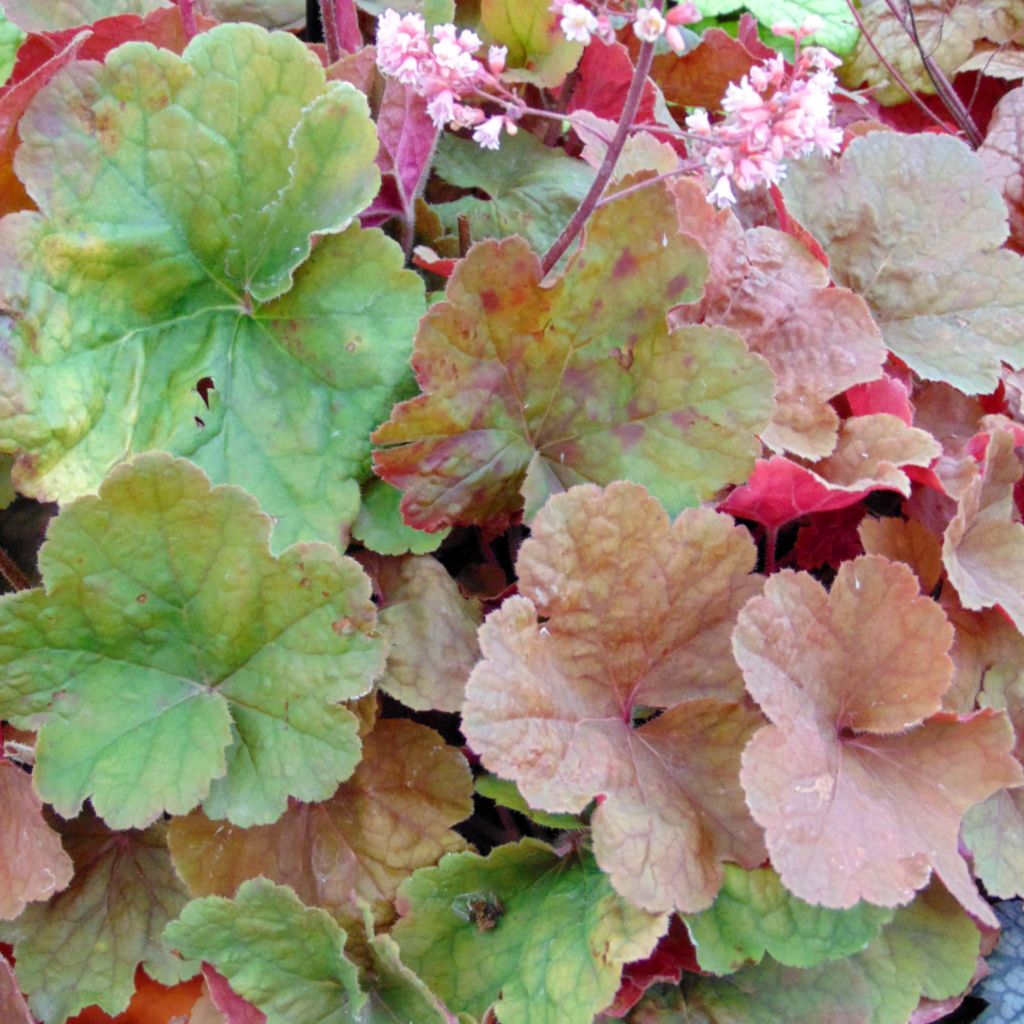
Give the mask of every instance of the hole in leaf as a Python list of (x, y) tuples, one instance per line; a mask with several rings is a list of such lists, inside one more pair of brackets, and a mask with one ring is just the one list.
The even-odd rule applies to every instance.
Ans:
[(210, 408), (208, 395), (211, 390), (215, 390), (215, 385), (212, 377), (208, 376), (204, 376), (196, 383), (195, 387), (208, 410)]

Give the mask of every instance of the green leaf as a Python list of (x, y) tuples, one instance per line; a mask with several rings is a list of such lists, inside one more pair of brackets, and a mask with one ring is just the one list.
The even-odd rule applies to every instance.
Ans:
[(2, 7), (0, 7), (0, 86), (9, 78), (14, 65), (18, 48), (25, 37), (25, 33), (6, 17)]
[(32, 1012), (46, 1024), (60, 1024), (79, 1010), (94, 1003), (110, 1014), (117, 1014), (126, 1008), (135, 989), (134, 974), (140, 963), (152, 978), (169, 985), (194, 974), (199, 965), (186, 963), (173, 956), (160, 938), (165, 925), (185, 906), (189, 896), (173, 870), (165, 843), (166, 828), (161, 822), (142, 832), (112, 832), (89, 812), (61, 826), (62, 840), (75, 866), (70, 886), (44, 905), (31, 904), (13, 924), (0, 927), (0, 937), (14, 941), (17, 977), (21, 988), (29, 995)]
[(834, 910), (809, 904), (788, 893), (771, 867), (748, 871), (727, 863), (723, 884), (714, 904), (704, 913), (684, 917), (696, 948), (700, 967), (715, 974), (727, 974), (738, 969), (747, 961), (759, 962), (766, 952), (778, 962), (791, 967), (810, 967), (863, 950), (892, 919), (895, 911), (862, 902), (850, 910)]
[(494, 1003), (501, 1024), (590, 1024), (595, 1014), (613, 1001), (623, 964), (646, 956), (666, 928), (667, 916), (649, 914), (632, 907), (618, 896), (589, 855), (560, 858), (549, 846), (527, 838), (518, 843), (498, 847), (486, 858), (470, 853), (447, 855), (437, 867), (416, 871), (398, 893), (410, 909), (391, 933), (401, 949), (402, 961), (418, 973), (452, 1011), (480, 1017)]
[(964, 143), (952, 137), (875, 132), (851, 142), (840, 161), (808, 158), (789, 167), (783, 189), (789, 210), (817, 237), (829, 255), (834, 282), (860, 293), (868, 302), (890, 350), (926, 379), (945, 381), (970, 394), (989, 392), (997, 385), (1003, 361), (1018, 369), (1024, 366), (1024, 264), (1020, 256), (1001, 247), (1008, 236), (1007, 209), (999, 190), (986, 180), (982, 162)]
[(979, 931), (955, 900), (936, 882), (906, 907), (897, 910), (892, 921), (863, 952), (804, 970), (782, 966), (769, 959), (721, 979), (701, 979), (693, 983), (686, 1000), (694, 1009), (706, 1011), (715, 1024), (777, 1024), (782, 1020), (813, 1024), (906, 1024), (922, 996), (940, 1001), (965, 991), (976, 969), (980, 942)]
[(165, 941), (184, 955), (211, 963), (228, 981), (235, 992), (265, 1013), (268, 1024), (352, 1024), (366, 997), (359, 989), (356, 968), (344, 956), (345, 933), (324, 910), (305, 907), (290, 889), (259, 878), (242, 883), (233, 901), (216, 896), (193, 900), (165, 930)]
[(4, 0), (4, 8), (9, 19), (27, 32), (39, 33), (62, 30), (90, 24), (104, 18), (126, 14), (144, 15), (156, 9), (170, 6), (170, 0)]
[(462, 188), (483, 190), (489, 198), (465, 197), (433, 207), (447, 231), (455, 233), (459, 215), (468, 216), (471, 238), (475, 241), (518, 234), (525, 238), (535, 251), (544, 252), (557, 237), (590, 188), (595, 171), (582, 161), (566, 156), (563, 151), (546, 147), (532, 134), (524, 131), (504, 139), (500, 151), (483, 150), (473, 142), (450, 134), (441, 135), (433, 169), (446, 181)]
[(202, 800), (207, 814), (243, 825), (271, 822), (283, 812), (289, 795), (308, 800), (327, 799), (355, 767), (360, 749), (355, 716), (336, 702), (365, 693), (383, 666), (384, 644), (376, 634), (368, 579), (357, 564), (326, 545), (295, 546), (276, 559), (268, 549), (270, 523), (250, 497), (234, 487), (215, 487), (191, 464), (155, 452), (116, 469), (95, 496), (72, 502), (51, 525), (40, 559), (45, 589), (23, 592), (0, 601), (0, 717), (43, 722), (37, 746), (36, 786), (65, 817), (75, 813), (86, 796), (111, 827), (143, 826), (164, 812), (184, 814)]
[(583, 51), (583, 44), (567, 41), (558, 26), (560, 16), (550, 9), (549, 0), (481, 0), (480, 9), (482, 30), (487, 42), (508, 47), (508, 69), (502, 77), (509, 82), (528, 82), (541, 87), (556, 87), (578, 63)]
[(0, 428), (0, 450), (21, 452), (14, 479), (24, 494), (65, 502), (93, 489), (112, 466), (132, 453), (159, 448), (194, 459), (217, 483), (241, 483), (277, 521), (275, 548), (309, 538), (339, 543), (339, 528), (357, 517), (359, 481), (369, 478), (369, 433), (409, 386), (409, 345), (424, 303), (421, 279), (403, 268), (402, 251), (379, 231), (348, 230), (322, 240), (309, 260), (311, 234), (340, 232), (377, 191), (376, 136), (363, 95), (346, 83), (326, 83), (320, 61), (295, 38), (248, 25), (223, 25), (194, 39), (183, 57), (136, 42), (116, 49), (103, 64), (79, 63), (65, 69), (40, 93), (23, 122), (17, 169), (43, 212), (13, 215), (0, 223), (0, 244), (7, 255), (0, 271), (0, 299), (15, 315), (8, 346), (17, 372), (6, 375), (0, 396), (12, 410)]
[(430, 533), (405, 525), (400, 512), (401, 492), (380, 479), (372, 479), (365, 488), (359, 513), (352, 530), (353, 537), (364, 544), (369, 550), (380, 554), (394, 556), (410, 553), (415, 554), (426, 554), (437, 549), (451, 530), (445, 530)]
[(540, 261), (521, 237), (476, 243), (448, 281), (447, 301), (432, 306), (420, 322), (414, 362), (423, 395), (400, 405), (373, 437), (376, 443), (393, 447), (375, 454), (376, 473), (405, 492), (401, 509), (408, 524), (431, 530), (454, 524), (482, 524), (524, 509), (529, 520), (550, 495), (580, 482), (624, 479), (643, 484), (673, 515), (747, 475), (761, 446), (756, 437), (772, 413), (774, 378), (765, 360), (750, 353), (736, 331), (694, 325), (669, 332), (665, 320), (668, 308), (698, 299), (707, 274), (707, 253), (680, 230), (674, 204), (664, 185), (653, 184), (600, 208), (588, 225), (585, 246), (569, 260), (563, 277), (543, 287)]
[(785, 22), (799, 27), (809, 15), (819, 16), (824, 22), (822, 29), (809, 38), (810, 43), (825, 47), (841, 55), (852, 51), (859, 37), (859, 30), (845, 0), (745, 0), (744, 6), (752, 12), (762, 24), (770, 28), (774, 23)]
[(521, 793), (515, 782), (499, 778), (495, 775), (484, 773), (475, 779), (475, 789), (477, 793), (492, 800), (499, 805), (521, 813), (531, 820), (544, 827), (561, 830), (579, 830), (588, 827), (577, 815), (551, 813), (531, 808)]

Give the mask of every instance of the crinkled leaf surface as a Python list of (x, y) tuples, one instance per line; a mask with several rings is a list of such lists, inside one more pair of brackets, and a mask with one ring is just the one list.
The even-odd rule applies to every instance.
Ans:
[(1014, 437), (1011, 431), (996, 430), (989, 435), (983, 472), (975, 476), (960, 497), (956, 515), (950, 523), (943, 537), (943, 563), (964, 607), (973, 610), (999, 605), (1012, 619), (1019, 629), (1024, 629), (1024, 589), (1020, 586), (1024, 572), (1024, 526), (1020, 523), (1013, 497), (1014, 486), (1024, 474), (1014, 447)]
[(984, 166), (987, 179), (1001, 192), (1008, 207), (1012, 242), (1018, 251), (1024, 250), (1024, 87), (1018, 87), (1002, 98), (996, 106), (983, 143), (977, 152)]
[(809, 904), (792, 895), (782, 884), (776, 872), (769, 867), (746, 871), (734, 865), (726, 865), (723, 885), (713, 905), (701, 914), (687, 917), (686, 923), (696, 947), (698, 963), (702, 969), (719, 975), (731, 973), (744, 965), (745, 961), (759, 962), (766, 953), (780, 965), (806, 968), (857, 953), (865, 948), (892, 919), (894, 910), (862, 903), (848, 910), (834, 910)]
[(545, 146), (529, 132), (520, 132), (515, 136), (504, 139), (499, 151), (484, 150), (474, 142), (446, 133), (440, 139), (434, 163), (434, 171), (452, 185), (486, 192), (486, 200), (472, 195), (432, 206), (447, 230), (455, 233), (460, 214), (468, 217), (471, 239), (503, 238), (513, 234), (521, 235), (538, 252), (544, 252), (555, 239), (589, 190), (595, 173), (584, 161), (567, 157), (562, 151)]
[(35, 775), (37, 790), (64, 815), (74, 814), (86, 797), (112, 827), (142, 826), (163, 812), (184, 813), (204, 799), (207, 813), (245, 825), (273, 821), (284, 811), (288, 795), (310, 800), (327, 798), (360, 758), (355, 716), (336, 702), (365, 693), (384, 664), (384, 642), (375, 632), (369, 581), (356, 563), (323, 544), (293, 547), (276, 559), (269, 551), (270, 522), (250, 497), (234, 487), (211, 488), (208, 479), (190, 463), (155, 452), (117, 468), (104, 483), (99, 494), (67, 505), (51, 526), (40, 560), (45, 589), (26, 591), (0, 601), (0, 716), (26, 719), (43, 712)]
[(872, 555), (844, 563), (828, 593), (811, 575), (783, 572), (770, 578), (761, 597), (754, 598), (741, 610), (733, 645), (749, 691), (773, 723), (759, 731), (744, 750), (741, 779), (753, 816), (764, 827), (772, 862), (787, 889), (809, 902), (836, 908), (851, 907), (861, 899), (887, 907), (906, 902), (934, 870), (962, 905), (981, 920), (994, 923), (992, 911), (979, 894), (957, 844), (962, 814), (998, 789), (1024, 783), (1024, 772), (1012, 756), (1013, 732), (1005, 715), (986, 710), (964, 719), (938, 713), (953, 671), (947, 654), (953, 631), (937, 603), (920, 595), (917, 579), (907, 566)]
[(770, 368), (729, 329), (696, 326), (668, 332), (664, 318), (668, 307), (697, 298), (706, 274), (707, 258), (696, 242), (678, 232), (673, 202), (662, 186), (653, 185), (603, 207), (590, 222), (585, 247), (571, 259), (563, 277), (542, 288), (540, 261), (521, 238), (478, 243), (461, 262), (448, 284), (447, 301), (433, 305), (421, 322), (413, 363), (424, 395), (402, 404), (373, 437), (379, 445), (396, 446), (374, 454), (377, 473), (406, 492), (401, 509), (408, 523), (431, 530), (454, 523), (482, 523), (525, 507), (528, 518), (553, 494), (576, 483), (623, 478), (644, 484), (673, 514), (747, 474), (758, 448), (755, 437), (770, 415), (773, 384)]
[[(963, 840), (974, 856), (975, 869), (990, 896), (1005, 898), (1024, 895), (1024, 788), (1001, 790), (970, 810), (964, 820)], [(1015, 754), (1019, 761), (1024, 753), (1024, 663), (1018, 662), (1005, 665), (994, 665), (986, 671), (984, 688), (979, 697), (980, 706), (1005, 709), (1014, 727), (1017, 739)]]
[(305, 21), (306, 7), (303, 0), (206, 0), (210, 15), (220, 21), (231, 21), (250, 22), (270, 28), (291, 27), (302, 27)]
[(32, 1011), (45, 1024), (60, 1024), (83, 1007), (95, 1004), (113, 1015), (125, 1010), (135, 989), (135, 969), (140, 963), (152, 978), (169, 985), (196, 972), (198, 965), (185, 963), (172, 955), (161, 939), (162, 928), (187, 903), (188, 895), (172, 868), (165, 841), (166, 829), (161, 822), (141, 832), (112, 832), (89, 812), (60, 827), (63, 840), (74, 864), (74, 875), (69, 887), (45, 904), (31, 904), (16, 922), (3, 928), (3, 936), (13, 938), (17, 977), (22, 990), (29, 994)]
[(995, 909), (1002, 930), (997, 947), (987, 960), (992, 973), (983, 980), (977, 993), (988, 1002), (988, 1007), (978, 1019), (979, 1024), (1017, 1024), (1024, 1012), (1024, 904), (1019, 900), (1008, 900), (997, 904)]
[(806, 158), (789, 167), (783, 189), (789, 209), (820, 241), (829, 255), (834, 281), (861, 294), (869, 304), (890, 350), (926, 379), (945, 381), (970, 394), (989, 392), (997, 385), (1001, 360), (1018, 369), (1024, 366), (1024, 266), (1018, 255), (1000, 248), (1008, 235), (1006, 207), (1000, 194), (986, 179), (981, 159), (956, 138), (927, 134), (910, 136), (874, 131), (851, 142), (840, 161)]
[(698, 979), (687, 993), (687, 1005), (695, 1012), (706, 1012), (710, 1024), (777, 1024), (781, 1021), (799, 1021), (803, 1024), (906, 1024), (922, 996), (939, 999), (958, 994), (969, 985), (977, 963), (980, 935), (975, 925), (943, 888), (933, 884), (908, 907), (898, 909), (892, 921), (864, 951), (805, 970), (784, 967), (769, 959), (722, 979)]
[[(988, 39), (998, 44), (1008, 43), (1024, 26), (1024, 4), (1019, 0), (913, 0), (914, 25), (922, 48), (941, 70), (951, 77), (971, 56), (980, 40)], [(916, 47), (895, 11), (905, 18), (909, 2), (891, 10), (884, 1), (863, 4), (861, 13), (871, 44), (863, 36), (843, 72), (843, 79), (853, 87), (866, 82), (874, 87), (872, 95), (885, 105), (905, 102), (908, 98), (879, 57), (877, 50), (916, 93), (934, 93), (936, 89)]]
[(338, 542), (340, 525), (356, 518), (358, 480), (368, 477), (369, 433), (403, 391), (412, 331), (423, 306), (422, 283), (402, 265), (400, 249), (378, 232), (350, 229), (322, 241), (308, 260), (311, 233), (338, 232), (372, 199), (380, 178), (373, 161), (377, 143), (364, 96), (345, 83), (326, 83), (320, 61), (295, 38), (248, 25), (225, 25), (195, 37), (183, 57), (137, 43), (120, 47), (102, 66), (85, 62), (63, 69), (38, 97), (22, 123), (17, 169), (42, 212), (13, 216), (0, 223), (0, 243), (9, 254), (0, 273), (0, 292), (15, 321), (8, 343), (16, 369), (3, 382), (1, 448), (23, 452), (16, 471), (22, 492), (66, 501), (97, 486), (104, 473), (127, 454), (159, 447), (192, 458), (218, 482), (241, 482), (279, 522), (275, 546), (312, 538)]
[(0, 919), (10, 919), (18, 916), (29, 902), (47, 899), (67, 886), (73, 871), (71, 860), (64, 851), (59, 836), (45, 820), (41, 801), (32, 788), (31, 777), (9, 761), (0, 758), (0, 807), (4, 808), (0, 822)]
[(213, 896), (191, 901), (165, 931), (165, 942), (185, 955), (210, 963), (227, 979), (233, 990), (266, 1014), (268, 1024), (351, 1024), (366, 998), (359, 988), (356, 967), (343, 956), (346, 934), (323, 909), (305, 907), (292, 890), (262, 878), (244, 882), (233, 900)]
[(126, 14), (144, 14), (160, 8), (170, 6), (169, 0), (4, 0), (4, 8), (9, 19), (27, 32), (39, 33), (72, 28), (90, 24), (104, 18)]
[(797, 239), (766, 226), (744, 231), (737, 217), (729, 210), (715, 211), (698, 182), (684, 179), (673, 186), (681, 225), (709, 251), (710, 271), (704, 294), (697, 303), (673, 311), (671, 322), (704, 323), (732, 328), (742, 335), (750, 350), (766, 357), (777, 380), (774, 418), (762, 437), (769, 446), (813, 459), (829, 455), (835, 446), (838, 416), (828, 401), (851, 386), (878, 378), (886, 355), (883, 340), (863, 298), (844, 288), (831, 287), (827, 270)]
[[(552, 499), (539, 515), (518, 559), (519, 593), (486, 619), (479, 635), (484, 658), (470, 677), (463, 714), (463, 733), (489, 769), (516, 782), (530, 805), (549, 811), (579, 812), (599, 793), (606, 797), (592, 817), (595, 856), (619, 893), (644, 909), (698, 911), (710, 905), (721, 882), (721, 860), (735, 860), (753, 868), (763, 859), (764, 849), (735, 779), (740, 750), (762, 719), (738, 701), (738, 671), (729, 649), (729, 635), (740, 605), (760, 588), (760, 578), (749, 576), (755, 557), (750, 536), (724, 515), (706, 510), (687, 510), (672, 524), (660, 506), (637, 485), (616, 482), (603, 491), (589, 484)], [(633, 716), (644, 708), (666, 708), (661, 715), (634, 728)]]
[(587, 1024), (614, 998), (623, 964), (648, 954), (668, 925), (665, 916), (645, 913), (620, 898), (589, 855), (558, 856), (550, 847), (531, 838), (498, 847), (486, 858), (469, 852), (447, 856), (437, 867), (418, 871), (403, 885), (399, 897), (408, 907), (392, 933), (400, 948), (402, 961), (418, 973), (451, 1010), (479, 1017), (494, 1003), (501, 1024)]
[(412, 556), (404, 558), (361, 560), (373, 578), (379, 602), (379, 621), (388, 643), (388, 662), (377, 685), (414, 710), (461, 711), (467, 678), (480, 657), (476, 633), (483, 617), (479, 600), (463, 598), (455, 581), (440, 562), (429, 556)]
[(348, 928), (361, 919), (359, 900), (371, 906), (377, 926), (393, 920), (392, 903), (399, 884), (415, 869), (436, 863), (443, 854), (465, 848), (465, 841), (449, 828), (472, 814), (472, 783), (466, 759), (431, 729), (400, 718), (379, 721), (364, 741), (363, 758), (354, 775), (328, 800), (313, 804), (294, 803), (273, 825), (244, 829), (208, 819), (200, 810), (171, 822), (169, 840), (174, 865), (194, 896), (232, 896), (242, 882), (260, 875), (292, 888), (307, 905), (324, 908)]
[(926, 466), (942, 449), (925, 431), (908, 427), (896, 416), (880, 413), (846, 420), (841, 425), (833, 455), (809, 467), (780, 455), (757, 462), (747, 482), (730, 493), (720, 507), (732, 515), (761, 523), (773, 529), (810, 513), (833, 511), (850, 507), (875, 490), (893, 490), (909, 497), (912, 482), (900, 466)]

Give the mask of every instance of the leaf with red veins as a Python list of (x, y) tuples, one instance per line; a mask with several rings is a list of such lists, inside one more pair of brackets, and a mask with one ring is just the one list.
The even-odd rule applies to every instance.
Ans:
[(1014, 485), (1024, 474), (1014, 446), (1014, 432), (998, 430), (990, 434), (982, 473), (976, 476), (960, 495), (957, 512), (945, 532), (943, 540), (943, 563), (964, 607), (973, 611), (998, 605), (1006, 612), (1018, 628), (1024, 630), (1024, 590), (1020, 587), (1024, 573), (1024, 526), (1019, 522), (1013, 498)]
[(401, 509), (407, 524), (432, 531), (452, 524), (483, 524), (524, 508), (529, 519), (549, 496), (580, 482), (628, 479), (645, 485), (673, 514), (708, 497), (725, 484), (746, 478), (758, 449), (756, 438), (771, 414), (773, 379), (765, 360), (749, 352), (735, 331), (701, 326), (669, 332), (664, 321), (668, 308), (698, 298), (706, 275), (707, 258), (700, 246), (677, 229), (673, 202), (664, 185), (652, 185), (600, 209), (589, 224), (585, 247), (571, 258), (563, 277), (542, 288), (540, 260), (518, 236), (474, 245), (448, 282), (447, 301), (435, 304), (421, 320), (412, 363), (424, 394), (396, 407), (390, 420), (376, 431), (373, 441), (388, 448), (374, 455), (377, 474), (405, 492)]
[(73, 875), (72, 861), (64, 851), (59, 836), (45, 821), (41, 801), (32, 787), (31, 777), (9, 761), (0, 759), (0, 807), (4, 808), (0, 821), (0, 920), (9, 920), (18, 916), (29, 902), (48, 899), (68, 885)]
[(1000, 190), (1009, 210), (1010, 242), (1017, 251), (1024, 251), (1024, 87), (1018, 87), (1003, 97), (996, 106), (983, 143), (977, 152), (984, 166), (986, 179)]
[(890, 490), (909, 496), (912, 482), (900, 466), (926, 466), (940, 451), (938, 444), (924, 431), (908, 427), (896, 417), (884, 413), (848, 419), (841, 424), (837, 445), (831, 456), (808, 468), (781, 455), (758, 461), (747, 483), (733, 491), (719, 507), (734, 516), (755, 521), (774, 529), (810, 513), (833, 511), (852, 506), (873, 491)]
[[(523, 544), (518, 561), (519, 591), (487, 619), (479, 632), (483, 657), (469, 680), (462, 724), (467, 741), (488, 768), (516, 783), (531, 806), (551, 811), (580, 812), (597, 794), (606, 796), (592, 817), (594, 853), (618, 892), (635, 905), (650, 910), (706, 908), (721, 884), (721, 861), (732, 860), (752, 867), (763, 860), (764, 847), (736, 782), (740, 750), (763, 719), (742, 702), (728, 637), (738, 609), (763, 581), (749, 575), (756, 557), (750, 536), (720, 513), (688, 509), (672, 524), (659, 504), (639, 486), (618, 481), (603, 491), (589, 484), (552, 499), (536, 517), (532, 537)], [(633, 718), (657, 707), (664, 712), (634, 728)]]
[(957, 845), (963, 813), (999, 789), (1024, 783), (1024, 772), (1012, 756), (1013, 732), (1006, 715), (987, 710), (965, 718), (938, 712), (953, 671), (947, 652), (954, 633), (938, 604), (920, 595), (917, 579), (907, 566), (876, 556), (865, 556), (842, 566), (829, 593), (809, 575), (784, 572), (769, 579), (763, 594), (741, 610), (733, 645), (748, 689), (772, 722), (756, 734), (743, 753), (741, 779), (754, 818), (764, 827), (772, 862), (787, 888), (806, 901), (836, 908), (850, 907), (860, 899), (888, 907), (907, 902), (935, 871), (963, 906), (980, 920), (994, 924), (994, 915), (977, 890)]
[(728, 327), (741, 333), (750, 350), (765, 356), (777, 377), (776, 406), (772, 422), (761, 438), (771, 447), (814, 459), (830, 454), (835, 446), (838, 416), (828, 401), (852, 386), (879, 378), (886, 354), (881, 332), (872, 319), (866, 302), (847, 288), (830, 287), (829, 272), (801, 242), (784, 232), (762, 227), (745, 230), (731, 210), (715, 211), (707, 202), (703, 188), (693, 179), (681, 179), (674, 185), (680, 224), (708, 250), (711, 270), (702, 299), (692, 305), (673, 310), (671, 323), (700, 323)]

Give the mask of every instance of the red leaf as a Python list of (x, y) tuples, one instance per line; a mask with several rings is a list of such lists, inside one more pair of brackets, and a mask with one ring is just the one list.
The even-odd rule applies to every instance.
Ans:
[(898, 417), (908, 425), (913, 425), (913, 410), (909, 397), (909, 391), (905, 385), (894, 377), (884, 374), (881, 378), (873, 382), (855, 385), (846, 391), (844, 396), (848, 403), (852, 415), (861, 416), (877, 413), (887, 413)]
[[(617, 121), (621, 114), (634, 70), (627, 47), (617, 42), (607, 44), (595, 38), (585, 49), (577, 71), (578, 81), (567, 108), (568, 114), (580, 110), (587, 110), (605, 119)], [(637, 124), (653, 123), (656, 93), (649, 80), (645, 85), (635, 120)]]
[(812, 570), (826, 565), (838, 570), (840, 564), (865, 553), (857, 529), (865, 514), (864, 508), (855, 505), (846, 508), (814, 515), (808, 524), (799, 530), (795, 547), (796, 562), (801, 569)]
[(202, 971), (213, 1003), (226, 1016), (226, 1024), (266, 1024), (267, 1019), (264, 1013), (234, 992), (227, 980), (210, 965), (203, 963)]
[(150, 979), (140, 966), (135, 973), (136, 990), (127, 1009), (113, 1018), (96, 1007), (88, 1008), (69, 1020), (68, 1024), (168, 1024), (175, 1019), (189, 1014), (202, 991), (202, 980), (199, 976), (170, 988)]

